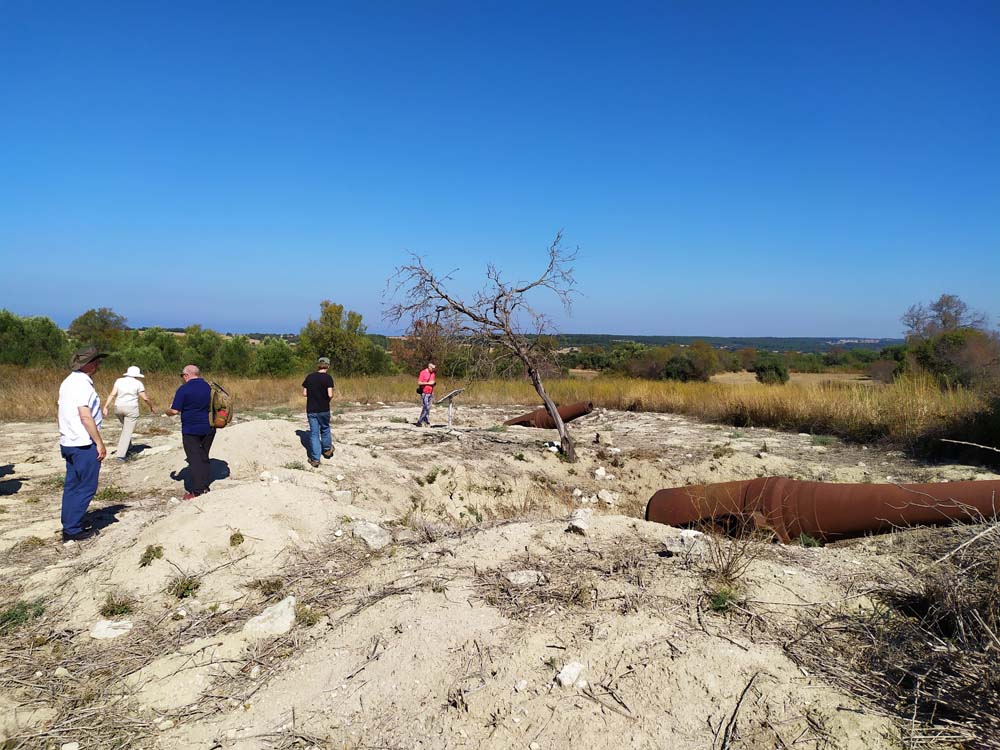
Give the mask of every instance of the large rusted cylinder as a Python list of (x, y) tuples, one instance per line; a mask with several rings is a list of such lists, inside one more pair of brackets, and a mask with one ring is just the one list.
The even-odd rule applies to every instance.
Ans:
[[(543, 407), (534, 411), (506, 421), (504, 424), (510, 426), (522, 426), (546, 429), (555, 429), (555, 422), (544, 407)], [(559, 407), (557, 410), (563, 422), (567, 422), (590, 413), (593, 409), (593, 402), (579, 402)]]
[(806, 534), (817, 539), (830, 540), (898, 527), (959, 521), (971, 522), (997, 518), (1000, 499), (1000, 481), (969, 481), (923, 484), (842, 484), (800, 481), (783, 478), (758, 479), (660, 490), (648, 501), (646, 520), (677, 526), (734, 518), (760, 528), (773, 530), (781, 540), (787, 542)]

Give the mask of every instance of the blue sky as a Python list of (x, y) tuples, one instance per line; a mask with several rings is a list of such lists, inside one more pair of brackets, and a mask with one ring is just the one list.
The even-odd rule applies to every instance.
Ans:
[(535, 274), (557, 229), (580, 251), (575, 273), (580, 293), (570, 318), (544, 298), (561, 331), (677, 335), (896, 336), (906, 307), (951, 292), (998, 321), (1000, 299), (1000, 4), (992, 2), (660, 2), (656, 3), (516, 2), (45, 2), (0, 0), (0, 307), (67, 323), (86, 308), (109, 305), (137, 326), (202, 324), (226, 331), (297, 331), (326, 297), (362, 313), (371, 332), (391, 330), (381, 319), (386, 279), (411, 250), (439, 269), (458, 268), (458, 289), (475, 289), (491, 260), (517, 278)]

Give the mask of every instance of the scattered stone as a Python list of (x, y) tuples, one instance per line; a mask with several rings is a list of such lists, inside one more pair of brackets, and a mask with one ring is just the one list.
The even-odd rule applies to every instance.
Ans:
[(527, 680), (522, 679), (515, 683), (514, 688), (515, 692), (522, 692), (527, 688), (528, 684)]
[(537, 742), (531, 742), (529, 745), (529, 750), (541, 750), (541, 745)]
[(622, 449), (617, 447), (613, 447), (609, 449), (609, 453), (614, 454), (616, 455), (621, 453)]
[(503, 575), (513, 586), (521, 586), (538, 585), (543, 583), (547, 580), (545, 576), (541, 571), (535, 570), (521, 570), (513, 571)]
[(824, 446), (818, 445), (820, 446), (813, 446), (813, 448), (814, 452), (822, 454), (827, 453), (827, 448)]
[(563, 667), (556, 678), (557, 683), (562, 687), (568, 687), (573, 685), (577, 682), (584, 670), (584, 665), (579, 662), (570, 662)]
[(619, 497), (618, 493), (614, 493), (606, 489), (602, 489), (597, 494), (597, 499), (605, 503), (606, 505), (611, 506), (615, 504)]
[(337, 482), (343, 481), (345, 478), (345, 476), (341, 474), (337, 474), (335, 478)]
[(80, 744), (77, 742), (71, 742), (69, 743), (65, 743), (61, 745), (61, 750), (80, 750)]
[(100, 640), (111, 639), (118, 637), (127, 633), (133, 628), (133, 623), (129, 620), (114, 621), (106, 620), (100, 620), (92, 626), (89, 634), (91, 638)]
[(250, 673), (250, 679), (254, 680), (258, 679), (261, 673), (261, 668), (259, 665), (255, 665), (252, 669)]
[(265, 638), (287, 633), (292, 627), (295, 621), (295, 608), (296, 600), (295, 596), (289, 596), (278, 603), (267, 608), (260, 614), (247, 621), (244, 625), (242, 631), (248, 638)]
[(567, 532), (585, 535), (589, 527), (589, 521), (593, 511), (590, 509), (576, 509), (571, 515), (569, 525), (566, 530)]
[(573, 497), (578, 498), (582, 497), (583, 495), (583, 491), (579, 488), (574, 488), (573, 492), (572, 493)]
[(606, 469), (602, 466), (597, 468), (594, 472), (595, 478), (599, 480), (604, 479), (607, 475)]
[(55, 677), (60, 678), (67, 678), (71, 676), (71, 673), (64, 667), (59, 667), (53, 673)]
[(374, 523), (359, 520), (352, 523), (350, 528), (354, 536), (363, 540), (371, 550), (379, 550), (392, 543), (393, 539), (391, 533)]
[(812, 436), (808, 433), (798, 433), (799, 438), (800, 437), (809, 438)]
[(337, 529), (334, 533), (334, 536), (339, 538), (343, 535), (343, 531), (341, 529)]
[(692, 453), (688, 453), (684, 455), (686, 456), (685, 457), (689, 459), (693, 458), (693, 454)]
[(171, 729), (175, 724), (174, 720), (167, 719), (158, 724), (161, 731), (165, 731)]

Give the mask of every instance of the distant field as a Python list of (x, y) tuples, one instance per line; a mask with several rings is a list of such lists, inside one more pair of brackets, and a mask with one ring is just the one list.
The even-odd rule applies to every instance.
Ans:
[[(652, 381), (615, 377), (549, 379), (545, 386), (557, 404), (591, 400), (596, 407), (627, 411), (670, 412), (719, 423), (836, 435), (862, 441), (886, 439), (903, 447), (931, 436), (962, 437), (962, 425), (989, 408), (983, 397), (971, 390), (941, 390), (930, 377), (910, 377), (882, 386), (853, 375), (800, 375), (784, 386), (765, 386), (744, 375), (739, 382), (682, 383), (673, 381)], [(0, 367), (0, 421), (54, 420), (59, 383), (66, 374), (60, 371)], [(236, 397), (237, 412), (272, 409), (304, 410), (300, 375), (281, 379), (218, 378)], [(336, 402), (370, 404), (411, 402), (417, 407), (413, 377), (405, 376), (336, 378)], [(439, 377), (441, 393), (456, 387), (467, 387), (460, 400), (466, 405), (532, 405), (540, 403), (529, 382), (508, 380), (468, 382)], [(176, 375), (154, 374), (147, 379), (147, 389), (159, 409), (166, 406), (181, 381)], [(109, 392), (116, 373), (100, 373), (96, 384), (103, 399)]]
[[(790, 373), (790, 384), (803, 385), (817, 385), (825, 383), (851, 383), (865, 385), (878, 384), (866, 375), (855, 373)], [(711, 376), (711, 381), (716, 383), (740, 385), (756, 383), (756, 375), (752, 372), (743, 371), (722, 373)]]

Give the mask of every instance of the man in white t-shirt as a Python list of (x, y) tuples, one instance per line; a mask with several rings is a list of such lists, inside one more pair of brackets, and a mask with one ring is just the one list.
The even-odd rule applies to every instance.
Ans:
[(142, 399), (152, 412), (154, 407), (146, 393), (144, 384), (141, 379), (145, 377), (138, 366), (132, 365), (127, 370), (115, 383), (111, 392), (105, 402), (102, 414), (107, 417), (112, 403), (117, 398), (115, 413), (122, 426), (122, 430), (117, 449), (116, 457), (118, 462), (125, 462), (133, 434), (139, 415), (139, 400)]
[(85, 531), (83, 527), (84, 517), (97, 489), (101, 463), (107, 454), (100, 432), (103, 417), (98, 396), (91, 377), (99, 368), (101, 359), (106, 356), (94, 347), (87, 347), (74, 353), (70, 366), (71, 372), (62, 383), (59, 391), (58, 414), (61, 453), (66, 462), (66, 472), (62, 500), (62, 541), (80, 541), (94, 535), (94, 531)]

